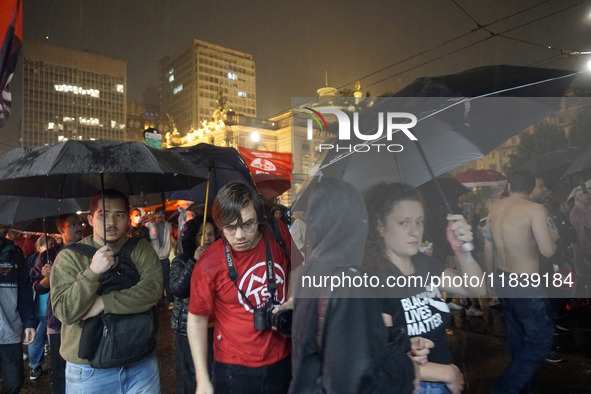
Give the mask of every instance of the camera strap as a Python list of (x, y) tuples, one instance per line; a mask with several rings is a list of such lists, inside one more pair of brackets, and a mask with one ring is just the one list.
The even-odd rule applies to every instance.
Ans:
[[(264, 239), (266, 252), (267, 287), (271, 300), (275, 299), (275, 294), (277, 290), (276, 279), (275, 281), (274, 265), (270, 245), (265, 233), (261, 232)], [(226, 261), (228, 272), (228, 278), (232, 281), (243, 298), (252, 310), (257, 309), (250, 301), (237, 284), (239, 276), (234, 264), (229, 243), (224, 238), (224, 248)]]

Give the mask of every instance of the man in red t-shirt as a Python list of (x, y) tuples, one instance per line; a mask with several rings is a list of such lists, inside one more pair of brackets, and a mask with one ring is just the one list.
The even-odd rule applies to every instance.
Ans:
[[(215, 223), (222, 231), (223, 237), (211, 245), (203, 254), (195, 266), (192, 276), (187, 332), (195, 367), (198, 394), (215, 393), (264, 394), (287, 393), (291, 375), (291, 344), (289, 340), (269, 327), (257, 330), (254, 323), (254, 309), (263, 308), (272, 300), (281, 304), (276, 309), (285, 309), (288, 298), (287, 287), (290, 265), (290, 260), (264, 227), (264, 212), (261, 200), (254, 189), (244, 183), (232, 183), (223, 187), (217, 195), (212, 210)], [(209, 315), (215, 315), (214, 347), (214, 362), (211, 381), (207, 370), (207, 324)], [(276, 287), (276, 291), (270, 286), (267, 273), (272, 265)], [(267, 266), (267, 245), (274, 263)], [(231, 280), (229, 273), (236, 273)]]

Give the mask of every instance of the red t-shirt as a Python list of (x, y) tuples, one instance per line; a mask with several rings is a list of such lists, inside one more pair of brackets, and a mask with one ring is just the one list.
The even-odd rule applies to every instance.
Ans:
[[(254, 329), (253, 311), (229, 278), (225, 256), (223, 239), (219, 239), (206, 249), (193, 270), (189, 308), (190, 313), (202, 316), (215, 316), (214, 345), (214, 359), (219, 362), (254, 367), (269, 365), (281, 360), (291, 354), (291, 341), (273, 330), (258, 331)], [(248, 298), (252, 305), (259, 307), (264, 306), (270, 297), (267, 288), (265, 240), (262, 237), (253, 249), (242, 252), (232, 250), (232, 258), (238, 274), (237, 284)], [(277, 300), (282, 303), (287, 301), (287, 282), (290, 268), (290, 264), (278, 244), (268, 235), (275, 268), (275, 277), (277, 285)]]

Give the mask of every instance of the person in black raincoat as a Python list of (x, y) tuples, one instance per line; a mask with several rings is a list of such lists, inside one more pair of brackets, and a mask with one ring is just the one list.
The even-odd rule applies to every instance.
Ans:
[(305, 393), (382, 393), (386, 392), (409, 393), (413, 391), (414, 372), (413, 363), (407, 354), (410, 347), (409, 339), (402, 330), (395, 331), (387, 329), (382, 319), (380, 301), (375, 298), (366, 298), (365, 289), (337, 289), (331, 293), (330, 288), (312, 289), (305, 287), (305, 280), (313, 277), (317, 279), (327, 275), (356, 277), (363, 276), (362, 265), (368, 228), (367, 212), (362, 197), (352, 186), (342, 181), (325, 177), (318, 183), (313, 185), (309, 197), (306, 213), (308, 255), (298, 284), (294, 306), (292, 368), (293, 379), (290, 388), (290, 394)]

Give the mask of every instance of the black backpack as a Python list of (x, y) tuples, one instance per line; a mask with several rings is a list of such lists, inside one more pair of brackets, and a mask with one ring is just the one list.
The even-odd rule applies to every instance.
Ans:
[[(124, 366), (140, 360), (153, 353), (156, 348), (155, 336), (158, 329), (158, 320), (155, 306), (146, 311), (134, 314), (119, 314), (103, 313), (80, 322), (82, 330), (79, 347), (78, 357), (88, 360), (93, 368), (105, 369)], [(139, 282), (140, 276), (135, 265), (131, 259), (131, 252), (139, 242), (140, 238), (129, 238), (115, 257), (115, 264), (106, 272), (101, 275), (99, 287), (96, 294), (102, 295), (132, 287)], [(77, 243), (66, 247), (92, 259), (97, 250), (94, 246)]]

